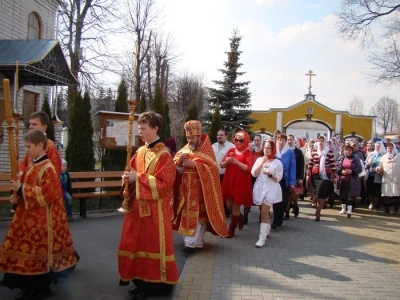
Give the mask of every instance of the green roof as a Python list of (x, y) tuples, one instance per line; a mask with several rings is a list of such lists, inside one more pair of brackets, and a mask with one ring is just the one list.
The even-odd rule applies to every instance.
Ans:
[(17, 61), (19, 66), (19, 85), (42, 85), (46, 86), (63, 85), (75, 85), (79, 84), (77, 80), (72, 74), (67, 63), (58, 40), (0, 40), (0, 72), (13, 83)]

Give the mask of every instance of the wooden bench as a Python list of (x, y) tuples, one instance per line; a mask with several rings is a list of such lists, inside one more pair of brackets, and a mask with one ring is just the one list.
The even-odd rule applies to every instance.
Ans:
[[(120, 196), (121, 178), (123, 171), (95, 171), (91, 172), (69, 172), (72, 182), (72, 187), (73, 191), (72, 198), (80, 200), (80, 216), (86, 217), (86, 199), (93, 198), (115, 197)], [(10, 185), (11, 175), (8, 173), (2, 173), (0, 176), (0, 203), (9, 202)], [(107, 190), (107, 188), (114, 188), (118, 190)], [(122, 197), (121, 202), (122, 204)]]
[[(113, 197), (120, 196), (121, 178), (123, 171), (95, 171), (91, 172), (69, 172), (72, 182), (72, 199), (80, 199), (80, 216), (86, 217), (86, 199), (90, 198), (94, 198)], [(106, 188), (118, 188), (118, 190), (103, 190)], [(122, 197), (121, 202), (122, 204)]]

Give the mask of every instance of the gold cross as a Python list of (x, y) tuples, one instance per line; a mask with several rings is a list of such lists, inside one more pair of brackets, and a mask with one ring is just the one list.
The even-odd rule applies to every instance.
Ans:
[(305, 73), (305, 76), (309, 76), (309, 85), (308, 90), (309, 88), (309, 94), (311, 94), (311, 87), (312, 89), (311, 82), (311, 76), (315, 76), (317, 75), (312, 73), (314, 72), (311, 70), (310, 69), (306, 75)]

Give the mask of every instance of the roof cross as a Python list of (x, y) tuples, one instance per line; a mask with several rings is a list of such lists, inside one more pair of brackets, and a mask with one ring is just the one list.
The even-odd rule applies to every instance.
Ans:
[(311, 82), (311, 78), (312, 76), (316, 76), (316, 74), (314, 74), (312, 70), (309, 70), (307, 74), (305, 74), (305, 76), (309, 76), (309, 85), (308, 90), (309, 88), (309, 94), (311, 94), (311, 89), (312, 87)]

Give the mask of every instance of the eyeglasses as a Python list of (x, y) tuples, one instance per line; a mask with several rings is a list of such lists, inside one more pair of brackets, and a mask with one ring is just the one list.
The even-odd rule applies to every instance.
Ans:
[(243, 143), (245, 141), (242, 139), (236, 139), (235, 137), (235, 142), (239, 143)]

